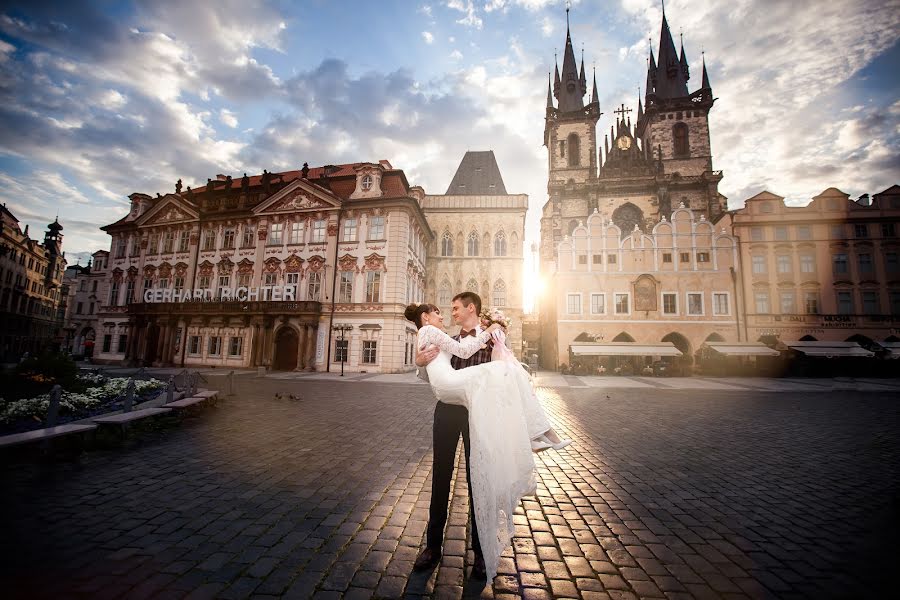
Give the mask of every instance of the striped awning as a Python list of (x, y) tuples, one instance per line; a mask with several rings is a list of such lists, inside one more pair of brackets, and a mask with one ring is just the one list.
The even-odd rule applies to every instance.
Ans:
[(705, 342), (706, 346), (720, 354), (728, 356), (780, 356), (779, 352), (763, 344), (754, 342), (747, 342), (743, 343), (737, 342)]
[(642, 344), (631, 342), (610, 342), (606, 343), (588, 342), (578, 342), (570, 345), (570, 349), (574, 355), (581, 356), (682, 356), (682, 352), (670, 342)]

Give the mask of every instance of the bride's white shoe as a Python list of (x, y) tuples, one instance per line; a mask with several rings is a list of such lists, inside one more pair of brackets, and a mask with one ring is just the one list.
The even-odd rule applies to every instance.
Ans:
[(543, 434), (531, 442), (534, 450), (535, 443), (544, 443), (546, 448), (552, 448), (556, 450), (560, 450), (572, 444), (574, 440), (561, 438), (559, 442), (554, 443), (547, 435)]
[(531, 447), (533, 452), (540, 452), (548, 449), (552, 447), (552, 444), (544, 436), (540, 436), (537, 438), (531, 440)]

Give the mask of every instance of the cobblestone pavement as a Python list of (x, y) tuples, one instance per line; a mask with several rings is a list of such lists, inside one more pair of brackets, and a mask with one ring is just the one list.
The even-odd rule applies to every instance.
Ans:
[[(412, 563), (423, 541), (430, 495), (432, 399), (425, 385), (259, 378), (236, 377), (237, 394), (172, 428), (146, 432), (119, 449), (90, 451), (75, 462), (4, 461), (0, 467), (5, 555), (0, 568), (6, 598), (297, 598), (496, 597), (614, 599), (639, 598), (883, 598), (892, 590), (900, 529), (900, 395), (894, 392), (806, 391), (778, 394), (768, 390), (599, 389), (592, 386), (541, 387), (541, 396), (559, 429), (577, 442), (563, 451), (538, 455), (539, 491), (516, 515), (517, 535), (490, 586), (467, 577), (473, 558), (466, 544), (468, 503), (464, 477), (455, 480), (443, 561), (433, 573), (412, 573)], [(300, 393), (301, 400), (275, 399), (275, 392)]]

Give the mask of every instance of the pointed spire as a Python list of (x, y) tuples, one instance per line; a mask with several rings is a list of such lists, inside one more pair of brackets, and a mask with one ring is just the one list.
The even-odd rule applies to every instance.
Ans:
[(591, 101), (592, 104), (599, 104), (598, 91), (597, 87), (596, 74), (596, 69), (594, 66), (593, 73), (593, 89)]
[(609, 140), (608, 136), (604, 135), (604, 143), (605, 153), (608, 159), (609, 151)]
[(646, 80), (645, 93), (649, 95), (655, 92), (655, 82), (657, 67), (652, 47), (652, 43), (650, 43), (650, 51), (648, 61), (647, 79)]
[(582, 52), (579, 81), (581, 89), (582, 94), (586, 94), (587, 92), (586, 78), (584, 60), (584, 50), (582, 47)]
[(638, 99), (639, 97), (638, 106), (637, 121), (638, 123), (642, 120), (643, 116), (643, 107), (641, 99), (641, 90), (639, 86), (638, 93)]
[(548, 71), (548, 82), (547, 99), (547, 103), (546, 108), (550, 109), (554, 108), (553, 104), (551, 86), (551, 75)]
[(567, 5), (567, 31), (560, 85), (558, 92), (559, 108), (560, 112), (571, 112), (583, 109), (583, 97), (586, 92), (586, 85), (582, 86), (575, 58), (568, 21), (569, 8)]
[(658, 64), (654, 84), (654, 93), (661, 99), (677, 98), (688, 96), (686, 73), (686, 61), (682, 64), (675, 47), (665, 13), (663, 13), (659, 46)]
[(680, 53), (680, 57), (679, 61), (685, 80), (686, 81), (690, 79), (688, 63), (686, 57), (684, 50), (683, 39), (683, 34), (680, 34), (680, 46), (681, 44)]
[(560, 88), (561, 83), (559, 70), (556, 53), (554, 55), (555, 71), (554, 84), (553, 91), (554, 95), (557, 99), (559, 98)]
[(702, 80), (701, 89), (711, 89), (711, 86), (709, 80), (707, 69), (705, 63), (705, 53), (703, 53), (702, 68)]

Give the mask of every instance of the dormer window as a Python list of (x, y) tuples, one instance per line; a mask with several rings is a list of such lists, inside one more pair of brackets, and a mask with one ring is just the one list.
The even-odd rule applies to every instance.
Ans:
[(362, 177), (361, 183), (361, 187), (364, 191), (368, 191), (372, 188), (373, 180), (372, 176), (368, 174)]

